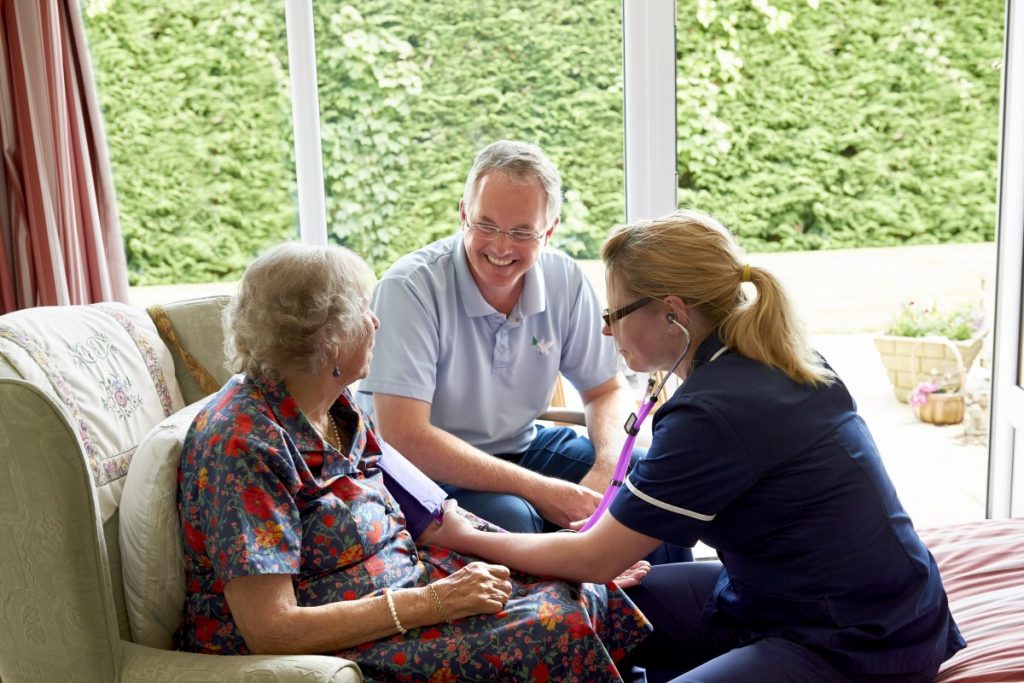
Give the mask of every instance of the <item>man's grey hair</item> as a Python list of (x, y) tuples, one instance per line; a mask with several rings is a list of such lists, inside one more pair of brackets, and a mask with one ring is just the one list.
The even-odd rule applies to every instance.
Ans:
[(467, 177), (463, 195), (463, 204), (467, 211), (472, 205), (480, 178), (488, 172), (499, 171), (516, 184), (528, 184), (534, 182), (539, 182), (546, 195), (547, 205), (547, 227), (559, 216), (562, 204), (561, 177), (557, 169), (537, 145), (521, 141), (502, 140), (490, 144), (479, 152)]

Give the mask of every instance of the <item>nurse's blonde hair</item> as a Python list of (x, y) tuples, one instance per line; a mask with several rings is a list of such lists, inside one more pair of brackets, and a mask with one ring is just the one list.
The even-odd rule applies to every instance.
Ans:
[[(655, 220), (637, 222), (613, 228), (602, 249), (608, 280), (629, 292), (659, 300), (675, 294), (697, 310), (718, 333), (727, 346), (748, 358), (778, 369), (796, 382), (813, 385), (826, 384), (834, 379), (834, 374), (824, 366), (808, 344), (780, 282), (767, 270), (749, 265), (731, 233), (713, 217), (694, 210), (682, 209)], [(756, 293), (753, 297), (741, 285), (749, 281)]]

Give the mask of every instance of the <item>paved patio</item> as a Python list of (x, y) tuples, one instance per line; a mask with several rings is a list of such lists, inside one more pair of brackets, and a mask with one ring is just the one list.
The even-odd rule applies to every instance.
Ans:
[[(875, 438), (902, 501), (918, 527), (984, 518), (987, 481), (987, 435), (968, 434), (968, 423), (941, 427), (919, 421), (910, 407), (896, 400), (873, 343), (873, 333), (882, 329), (900, 305), (910, 301), (947, 308), (962, 304), (983, 305), (989, 325), (992, 320), (996, 252), (994, 243), (753, 255), (750, 262), (767, 267), (782, 278), (808, 328), (814, 345), (828, 359), (847, 384)], [(968, 379), (968, 389), (979, 396), (988, 396), (991, 361), (991, 334)], [(986, 410), (983, 424), (987, 430), (988, 418)]]

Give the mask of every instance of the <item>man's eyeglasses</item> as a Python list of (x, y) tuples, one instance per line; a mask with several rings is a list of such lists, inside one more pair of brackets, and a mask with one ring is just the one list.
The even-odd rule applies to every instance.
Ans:
[(523, 242), (534, 242), (543, 240), (546, 233), (536, 233), (531, 231), (519, 230), (503, 230), (493, 225), (482, 223), (464, 224), (468, 229), (476, 231), (486, 238), (490, 239), (505, 235), (514, 241)]
[(608, 308), (603, 309), (602, 317), (606, 326), (610, 326), (615, 322), (644, 306), (654, 300), (652, 297), (641, 297), (633, 302), (610, 313)]

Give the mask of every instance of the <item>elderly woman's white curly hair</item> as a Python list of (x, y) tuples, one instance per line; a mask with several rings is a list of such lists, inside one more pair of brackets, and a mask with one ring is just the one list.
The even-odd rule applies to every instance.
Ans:
[(225, 310), (224, 317), (228, 333), (224, 344), (231, 371), (278, 379), (288, 374), (299, 372), (321, 372), (333, 368), (333, 358), (337, 350), (359, 342), (365, 331), (363, 324), (375, 276), (366, 263), (351, 250), (335, 246), (325, 247), (285, 242), (271, 249), (252, 262), (244, 273), (237, 294)]

